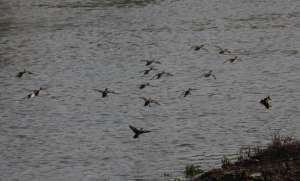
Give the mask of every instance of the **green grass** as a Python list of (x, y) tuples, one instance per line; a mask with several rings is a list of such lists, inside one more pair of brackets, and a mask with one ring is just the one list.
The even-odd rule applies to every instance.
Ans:
[(192, 165), (187, 165), (185, 168), (185, 176), (186, 178), (190, 178), (196, 175), (200, 174), (204, 172), (200, 167), (200, 166), (195, 165), (191, 164)]

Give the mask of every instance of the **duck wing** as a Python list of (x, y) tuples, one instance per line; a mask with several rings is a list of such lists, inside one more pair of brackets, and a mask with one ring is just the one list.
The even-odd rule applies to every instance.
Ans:
[(160, 105), (160, 103), (159, 102), (155, 100), (151, 100), (152, 103), (156, 103), (154, 104)]
[(116, 94), (120, 94), (114, 91), (110, 91), (112, 90), (108, 91), (108, 93)]
[(147, 70), (151, 70), (149, 71), (154, 70), (159, 70), (152, 66)]
[(166, 72), (165, 75), (169, 76), (173, 76), (173, 74)]
[(216, 76), (213, 74), (210, 75), (216, 80)]
[(216, 48), (220, 51), (224, 51), (224, 49), (219, 46), (215, 45)]
[(105, 91), (98, 89), (93, 89), (93, 90), (98, 92), (103, 93)]
[(156, 79), (160, 78), (159, 77), (159, 73), (157, 74), (155, 74), (151, 79), (151, 80)]
[(135, 134), (139, 134), (140, 132), (137, 128), (131, 125), (129, 125), (129, 127)]
[(23, 76), (24, 72), (19, 72), (16, 76), (16, 77), (21, 78)]
[(186, 91), (184, 92), (183, 93), (184, 98), (185, 97), (192, 94), (191, 93), (190, 91)]
[(145, 97), (140, 97), (138, 98), (145, 100), (143, 101), (147, 101), (149, 99)]
[(224, 61), (223, 64), (224, 64), (231, 61), (229, 60), (231, 59), (228, 59)]
[(142, 133), (148, 133), (153, 131), (147, 130), (142, 130), (141, 134)]

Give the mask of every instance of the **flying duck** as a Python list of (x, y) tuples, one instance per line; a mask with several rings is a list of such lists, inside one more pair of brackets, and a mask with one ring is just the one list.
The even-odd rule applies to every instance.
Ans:
[(183, 96), (185, 97), (189, 95), (191, 95), (191, 91), (193, 90), (197, 90), (195, 89), (190, 88), (188, 89), (187, 90), (183, 92)]
[(160, 79), (163, 75), (168, 76), (173, 76), (173, 74), (163, 71), (161, 72), (160, 72), (153, 76), (152, 79)]
[(143, 89), (148, 86), (155, 87), (157, 86), (151, 85), (151, 84), (147, 82), (148, 83), (144, 83), (139, 85), (139, 89)]
[(150, 67), (150, 68), (142, 71), (144, 75), (146, 75), (150, 73), (150, 71), (154, 70), (158, 70), (152, 67)]
[(140, 97), (140, 98), (144, 100), (144, 106), (148, 106), (151, 107), (151, 103), (153, 103), (159, 105), (160, 105), (159, 102), (150, 98)]
[(131, 125), (129, 125), (129, 127), (134, 133), (133, 139), (134, 137), (135, 139), (139, 137), (138, 136), (142, 134), (152, 132), (148, 130), (145, 130), (142, 128), (139, 129)]
[(33, 92), (27, 95), (26, 98), (30, 99), (31, 98), (38, 96), (39, 96), (40, 92), (45, 89), (42, 88), (41, 86), (38, 90), (33, 90)]
[(146, 64), (144, 65), (148, 66), (154, 63), (157, 64), (161, 64), (161, 62), (160, 61), (150, 60), (141, 60), (142, 62), (146, 62)]
[(269, 102), (270, 100), (271, 102), (271, 100), (270, 96), (268, 96), (260, 100), (260, 103), (265, 106), (266, 109), (269, 109), (271, 106)]
[(18, 73), (16, 76), (16, 77), (21, 78), (25, 73), (32, 74), (33, 74), (33, 73), (24, 69), (23, 71), (19, 72)]
[(203, 76), (207, 78), (211, 76), (215, 79), (216, 79), (216, 77), (213, 73), (212, 75), (212, 70), (209, 70), (209, 72), (203, 74)]
[(198, 51), (201, 49), (203, 49), (208, 50), (204, 48), (205, 45), (203, 43), (202, 45), (198, 45), (192, 46), (193, 50)]
[(117, 94), (119, 94), (115, 92), (111, 90), (110, 90), (107, 88), (103, 89), (105, 90), (93, 89), (96, 91), (102, 93), (102, 96), (103, 98), (108, 96), (108, 93)]
[(222, 47), (216, 46), (215, 47), (219, 49), (219, 52), (217, 53), (222, 54), (228, 53), (229, 54), (232, 52), (230, 50), (221, 48)]
[(238, 59), (238, 57), (236, 55), (235, 57), (225, 60), (224, 63), (228, 62), (232, 63)]

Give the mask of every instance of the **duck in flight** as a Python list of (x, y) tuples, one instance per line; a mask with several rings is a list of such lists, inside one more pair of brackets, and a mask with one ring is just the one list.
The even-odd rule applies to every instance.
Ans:
[(189, 95), (191, 95), (191, 91), (193, 90), (197, 90), (195, 89), (190, 88), (188, 89), (187, 90), (183, 92), (183, 96), (185, 97)]
[(269, 109), (271, 106), (269, 102), (270, 100), (271, 102), (271, 100), (270, 96), (268, 96), (260, 100), (260, 103), (265, 106), (266, 109)]
[(212, 70), (209, 70), (209, 72), (203, 74), (203, 76), (207, 78), (211, 76), (215, 79), (216, 79), (216, 77), (212, 72)]
[(19, 72), (18, 73), (16, 76), (16, 77), (21, 78), (25, 73), (30, 74), (34, 74), (32, 72), (28, 71), (25, 69), (23, 71)]
[(151, 84), (147, 82), (148, 83), (144, 83), (140, 85), (139, 84), (139, 89), (143, 89), (148, 86), (155, 87), (157, 86), (151, 85)]
[(154, 79), (160, 79), (163, 75), (168, 76), (173, 76), (173, 74), (163, 71), (158, 73), (152, 77), (152, 81)]
[(151, 103), (153, 103), (159, 105), (160, 105), (159, 102), (151, 98), (141, 97), (140, 98), (144, 100), (144, 106), (148, 106), (151, 107)]
[(41, 86), (38, 90), (33, 90), (33, 92), (27, 95), (26, 98), (29, 99), (34, 97), (39, 96), (41, 91), (44, 90)]
[(232, 58), (230, 58), (224, 61), (224, 63), (228, 62), (232, 63), (236, 61), (237, 59), (238, 61), (238, 57), (236, 56)]
[(115, 94), (119, 94), (115, 92), (111, 90), (110, 90), (107, 88), (103, 89), (105, 90), (93, 89), (96, 91), (102, 93), (102, 96), (103, 98), (108, 96), (109, 93)]
[(141, 60), (142, 62), (146, 62), (146, 64), (144, 65), (148, 66), (154, 63), (157, 64), (161, 64), (161, 62), (160, 61), (152, 60)]
[(198, 51), (202, 49), (207, 50), (205, 51), (209, 51), (205, 48), (203, 47), (205, 46), (203, 43), (202, 45), (198, 45), (192, 46), (192, 47), (194, 51)]
[(131, 125), (129, 125), (129, 127), (134, 133), (133, 139), (134, 137), (135, 139), (139, 137), (138, 136), (142, 134), (152, 132), (148, 130), (145, 130), (142, 128), (139, 129)]
[(154, 70), (158, 70), (152, 67), (150, 67), (150, 68), (142, 71), (144, 75), (146, 75), (150, 73), (150, 71)]
[(219, 52), (217, 53), (222, 54), (228, 53), (229, 54), (232, 52), (230, 50), (221, 48), (222, 47), (216, 46), (215, 47), (219, 49)]

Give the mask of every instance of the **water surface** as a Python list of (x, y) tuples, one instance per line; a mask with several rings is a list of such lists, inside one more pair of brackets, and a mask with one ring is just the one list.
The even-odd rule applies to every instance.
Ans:
[[(277, 132), (299, 138), (300, 119), (300, 32), (300, 2), (296, 0), (283, 1), (245, 0), (213, 1), (203, 0), (91, 0), (87, 1), (73, 0), (0, 0), (0, 141), (0, 180), (45, 181), (64, 181), (133, 180), (137, 179), (154, 180), (162, 180), (164, 172), (174, 176), (181, 175), (185, 165), (192, 163), (200, 164), (205, 169), (211, 168), (219, 164), (222, 156), (236, 153), (242, 145), (267, 144), (272, 134)], [(146, 68), (141, 59), (153, 59), (161, 61), (162, 65), (154, 65), (160, 70), (167, 71), (175, 75), (157, 80), (150, 80), (154, 73), (144, 77), (140, 72)], [(49, 95), (42, 96), (27, 100), (22, 98), (32, 90), (41, 87), (46, 87)], [(129, 124), (153, 130), (137, 139), (132, 138), (133, 134), (128, 127)], [(161, 106), (144, 107), (140, 96), (152, 97), (160, 101)], [(103, 89), (107, 87), (120, 93), (104, 99), (93, 88)], [(272, 109), (266, 110), (258, 101), (268, 95), (272, 98)], [(219, 55), (216, 46), (231, 49), (234, 55)], [(19, 80), (15, 75), (24, 68), (34, 72), (34, 76), (26, 74)], [(242, 60), (232, 64), (222, 62), (236, 54)], [(211, 69), (216, 75), (218, 79), (203, 78), (202, 74)], [(196, 88), (189, 97), (183, 98), (181, 94), (187, 87)], [(148, 87), (144, 90), (139, 90), (138, 85), (144, 82), (150, 82), (158, 87)], [(204, 44), (208, 50), (194, 51), (191, 46)]]

